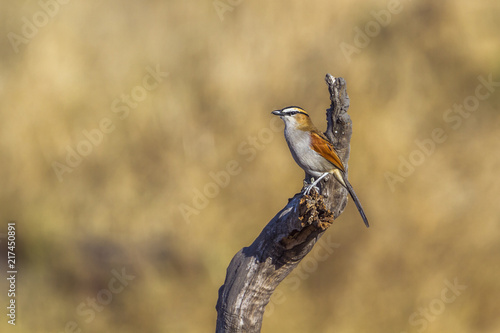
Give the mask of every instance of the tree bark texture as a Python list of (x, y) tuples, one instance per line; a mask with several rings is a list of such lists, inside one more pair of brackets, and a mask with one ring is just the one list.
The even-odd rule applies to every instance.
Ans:
[[(225, 282), (220, 288), (216, 307), (217, 315), (216, 333), (237, 332), (260, 332), (265, 308), (278, 284), (289, 274), (312, 249), (315, 244), (333, 222), (343, 211), (347, 203), (347, 191), (331, 175), (319, 183), (320, 194), (313, 190), (308, 197), (299, 192), (292, 197), (286, 206), (269, 222), (251, 245), (240, 250), (232, 259), (227, 269)], [(349, 100), (344, 79), (327, 74), (325, 79), (329, 89), (331, 105), (327, 112), (327, 130), (325, 134), (332, 143), (347, 169), (352, 131), (352, 123), (348, 114)]]

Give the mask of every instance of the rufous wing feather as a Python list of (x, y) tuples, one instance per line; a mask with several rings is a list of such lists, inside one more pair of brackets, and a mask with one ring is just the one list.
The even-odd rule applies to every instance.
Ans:
[(326, 139), (321, 136), (317, 133), (311, 131), (311, 148), (318, 153), (324, 158), (334, 165), (336, 167), (344, 172), (346, 172), (342, 162), (338, 156), (332, 144)]

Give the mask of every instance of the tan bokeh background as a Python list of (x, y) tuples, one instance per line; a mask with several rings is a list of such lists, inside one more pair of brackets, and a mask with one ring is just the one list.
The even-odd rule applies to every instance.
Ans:
[[(17, 220), (17, 327), (6, 325), (7, 286), (5, 278), (0, 281), (2, 332), (63, 332), (71, 321), (83, 332), (214, 332), (216, 296), (231, 257), (243, 246), (248, 246), (272, 217), (302, 185), (303, 173), (293, 161), (280, 131), (276, 131), (270, 111), (289, 105), (299, 105), (309, 110), (318, 128), (326, 128), (324, 111), (329, 105), (325, 73), (346, 78), (354, 127), (349, 175), (373, 227), (366, 230), (352, 202), (318, 245), (334, 248), (329, 254), (312, 252), (306, 264), (279, 287), (263, 323), (263, 332), (499, 332), (500, 182), (500, 86), (467, 115), (450, 124), (443, 117), (453, 105), (472, 101), (481, 76), (500, 82), (499, 1), (402, 1), (386, 26), (372, 32), (369, 44), (347, 58), (339, 47), (343, 42), (355, 46), (356, 27), (362, 30), (376, 18), (370, 13), (389, 9), (386, 1), (349, 2), (315, 1), (221, 1), (231, 8), (219, 17), (212, 2), (150, 1), (70, 2), (47, 9), (53, 14), (31, 38), (13, 48), (8, 33), (22, 35), (23, 17), (30, 21), (43, 9), (38, 2), (2, 2), (1, 8), (0, 155), (1, 188), (0, 233), (6, 234), (7, 221)], [(67, 149), (75, 149), (86, 140), (84, 131), (95, 130), (106, 117), (115, 127), (59, 182), (52, 163), (66, 164)], [(169, 74), (122, 119), (113, 110), (113, 101), (141, 86), (148, 70), (157, 68)], [(90, 306), (91, 299), (106, 296), (115, 269), (136, 277), (106, 305)], [(416, 142), (427, 142), (436, 128), (442, 129), (446, 138), (424, 156)], [(401, 160), (419, 161), (412, 171), (391, 186), (387, 179), (388, 172), (398, 176)], [(209, 173), (221, 173), (231, 160), (238, 164), (231, 177), (217, 189)], [(467, 287), (456, 295), (448, 289), (445, 281)], [(213, 195), (204, 202), (195, 193), (209, 189)], [(2, 277), (5, 273), (5, 256), (2, 261)]]

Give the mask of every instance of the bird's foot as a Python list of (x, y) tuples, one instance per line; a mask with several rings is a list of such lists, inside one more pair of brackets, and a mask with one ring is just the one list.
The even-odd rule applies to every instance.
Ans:
[(319, 194), (319, 190), (320, 191), (318, 186), (315, 186), (315, 183), (311, 183), (313, 184), (310, 184), (306, 186), (305, 185), (304, 195), (309, 195), (309, 194), (313, 188), (314, 189), (315, 189), (318, 194)]

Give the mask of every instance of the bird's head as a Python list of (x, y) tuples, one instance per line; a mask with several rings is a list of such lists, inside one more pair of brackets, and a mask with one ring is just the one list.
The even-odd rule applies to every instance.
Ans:
[(309, 125), (311, 121), (309, 116), (307, 112), (303, 109), (299, 107), (295, 106), (291, 106), (278, 110), (273, 110), (271, 114), (279, 116), (285, 123), (285, 125), (291, 125), (297, 128), (304, 126)]

